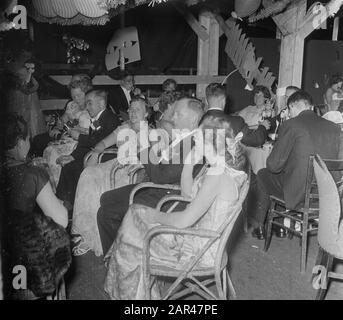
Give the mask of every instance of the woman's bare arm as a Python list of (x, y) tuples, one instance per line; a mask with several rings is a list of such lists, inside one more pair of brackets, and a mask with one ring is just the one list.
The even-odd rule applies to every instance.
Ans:
[[(186, 228), (191, 226), (195, 224), (207, 211), (219, 193), (221, 189), (221, 175), (207, 175), (202, 186), (197, 195), (190, 205), (183, 211), (176, 212), (165, 214), (157, 213), (155, 217), (156, 222), (164, 225), (173, 226), (179, 228)], [(226, 186), (226, 192), (230, 193), (235, 191), (233, 183), (228, 186), (232, 186), (232, 190)]]
[(66, 228), (68, 224), (68, 214), (67, 210), (53, 192), (53, 191), (49, 182), (42, 188), (36, 199), (37, 203), (46, 216), (50, 217), (57, 223)]

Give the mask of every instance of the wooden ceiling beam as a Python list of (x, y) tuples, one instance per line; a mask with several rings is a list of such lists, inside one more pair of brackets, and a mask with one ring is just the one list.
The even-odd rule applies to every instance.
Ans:
[(186, 7), (177, 3), (173, 3), (173, 5), (178, 12), (183, 16), (189, 25), (192, 29), (202, 41), (206, 41), (209, 39), (209, 35), (207, 31), (203, 28), (199, 21), (194, 17), (194, 15), (189, 12)]

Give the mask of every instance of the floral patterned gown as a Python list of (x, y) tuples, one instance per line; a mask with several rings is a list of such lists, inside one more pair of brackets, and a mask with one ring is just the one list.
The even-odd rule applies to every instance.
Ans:
[[(146, 206), (134, 204), (129, 209), (123, 221), (115, 242), (105, 257), (108, 261), (108, 270), (105, 282), (105, 290), (112, 299), (121, 300), (125, 300), (144, 299), (144, 291), (142, 271), (142, 259), (143, 241), (145, 236), (150, 229), (159, 224), (148, 224), (141, 218), (140, 213), (144, 211), (155, 210)], [(247, 177), (246, 173), (226, 167), (224, 172), (221, 176), (221, 187), (215, 199), (209, 209), (196, 224), (194, 228), (213, 230), (217, 230), (227, 217), (229, 215), (233, 213), (237, 206), (241, 206), (239, 198), (241, 190), (246, 183)], [(150, 249), (151, 257), (155, 263), (159, 263), (169, 267), (178, 268), (188, 262), (191, 257), (201, 250), (207, 241), (198, 237), (186, 236), (159, 235), (152, 239)], [(209, 266), (213, 265), (218, 244), (217, 240), (202, 258), (200, 262), (202, 266)], [(203, 182), (206, 174), (211, 174), (211, 169), (207, 169), (194, 180), (192, 198), (194, 199)], [(227, 194), (225, 185), (234, 183), (237, 191), (236, 194)], [(152, 289), (152, 299), (160, 299), (159, 286), (155, 284)]]

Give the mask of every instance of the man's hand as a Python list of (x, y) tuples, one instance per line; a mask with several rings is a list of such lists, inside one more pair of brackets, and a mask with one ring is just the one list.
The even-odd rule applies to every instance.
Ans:
[(80, 133), (78, 130), (70, 129), (69, 131), (68, 129), (68, 133), (74, 140), (78, 141)]
[(269, 130), (271, 126), (271, 124), (269, 120), (265, 120), (259, 123), (259, 124), (265, 127), (267, 131), (268, 130)]
[(56, 161), (56, 164), (63, 166), (62, 167), (71, 162), (75, 160), (73, 156), (69, 155), (62, 155), (64, 156), (60, 156)]
[(49, 135), (51, 138), (55, 138), (56, 140), (57, 135), (61, 134), (60, 130), (56, 129), (58, 128), (53, 128), (53, 129), (49, 131)]

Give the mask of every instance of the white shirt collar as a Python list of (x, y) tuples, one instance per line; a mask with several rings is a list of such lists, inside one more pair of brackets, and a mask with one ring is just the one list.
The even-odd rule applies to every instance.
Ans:
[(128, 102), (129, 103), (131, 102), (131, 98), (130, 91), (125, 88), (126, 87), (121, 86), (122, 89), (125, 95)]
[(101, 111), (97, 114), (98, 115), (90, 120), (93, 122), (99, 120), (99, 119), (101, 115), (105, 110), (105, 109)]
[(219, 107), (212, 107), (210, 108), (206, 111), (217, 110), (222, 111), (224, 110)]

